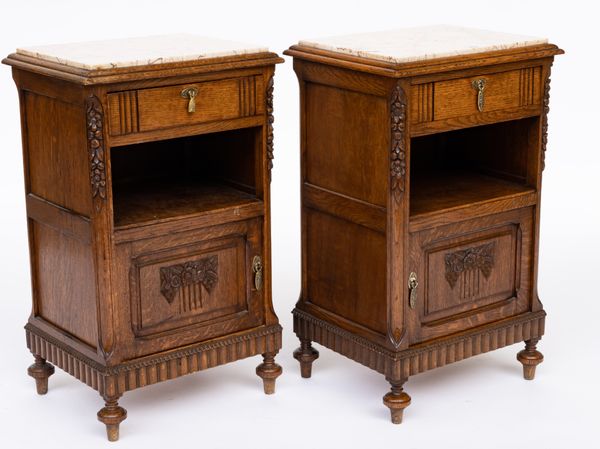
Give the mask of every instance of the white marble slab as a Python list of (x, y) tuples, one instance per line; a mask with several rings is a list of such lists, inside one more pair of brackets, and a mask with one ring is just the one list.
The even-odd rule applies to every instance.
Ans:
[(92, 70), (186, 61), (245, 54), (267, 52), (269, 48), (244, 43), (204, 37), (191, 34), (178, 34), (172, 35), (155, 36), (121, 39), (52, 45), (16, 49), (17, 53), (74, 67)]
[(436, 25), (432, 26), (408, 28), (388, 31), (329, 37), (299, 41), (300, 45), (377, 60), (395, 63), (404, 63), (445, 57), (521, 47), (532, 45), (547, 43), (548, 39), (536, 37), (445, 25)]

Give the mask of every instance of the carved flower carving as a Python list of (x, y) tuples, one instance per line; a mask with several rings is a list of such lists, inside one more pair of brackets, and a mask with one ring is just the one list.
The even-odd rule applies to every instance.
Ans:
[(86, 111), (87, 113), (87, 128), (88, 150), (90, 161), (90, 180), (92, 188), (92, 195), (94, 198), (98, 196), (104, 200), (106, 197), (106, 182), (103, 141), (103, 113), (101, 105), (97, 97), (93, 97), (88, 98)]
[(217, 273), (218, 265), (218, 260), (217, 256), (211, 256), (200, 260), (187, 262), (180, 264), (160, 268), (161, 286), (161, 292), (168, 302), (172, 303), (179, 289), (183, 287), (195, 284), (201, 284), (210, 292), (216, 284), (218, 279)]
[(446, 279), (453, 289), (461, 273), (471, 270), (480, 270), (486, 278), (490, 276), (494, 263), (494, 241), (483, 245), (449, 253), (445, 255), (445, 264), (446, 270), (445, 275)]
[(400, 199), (400, 193), (404, 191), (404, 187), (406, 171), (406, 149), (405, 138), (406, 116), (406, 107), (405, 94), (401, 87), (397, 85), (393, 93), (391, 103), (391, 159), (390, 163), (391, 177), (391, 188), (397, 201)]

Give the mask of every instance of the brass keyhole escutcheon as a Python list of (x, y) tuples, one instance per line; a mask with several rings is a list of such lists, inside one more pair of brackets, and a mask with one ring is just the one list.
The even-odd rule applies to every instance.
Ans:
[(257, 291), (261, 290), (263, 282), (263, 270), (262, 261), (260, 256), (254, 256), (252, 264), (252, 268), (254, 275), (254, 286)]
[(486, 80), (482, 78), (472, 81), (472, 86), (477, 92), (477, 107), (479, 112), (483, 112), (485, 101), (484, 94), (486, 86)]
[(415, 272), (411, 272), (408, 279), (409, 297), (409, 306), (414, 309), (416, 305), (417, 297), (417, 291), (418, 283), (417, 276)]
[(183, 89), (181, 92), (181, 97), (187, 99), (188, 99), (188, 113), (194, 113), (196, 109), (196, 102), (195, 100), (198, 93), (198, 89), (195, 87), (190, 87)]

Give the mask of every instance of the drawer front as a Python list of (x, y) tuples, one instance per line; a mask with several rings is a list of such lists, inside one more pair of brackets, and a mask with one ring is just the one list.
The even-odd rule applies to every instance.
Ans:
[(416, 341), (422, 341), (457, 332), (524, 312), (529, 309), (531, 294), (530, 288), (533, 221), (531, 207), (506, 213), (419, 232), (411, 236), (411, 268), (417, 275), (418, 282), (415, 308), (410, 310)]
[(411, 114), (413, 123), (453, 119), (503, 110), (518, 110), (525, 107), (540, 104), (541, 94), (541, 67), (530, 67), (522, 69), (449, 80), (440, 81), (416, 85), (412, 87), (411, 96)]
[(197, 235), (192, 234), (182, 237), (167, 236), (123, 245), (122, 260), (129, 260), (128, 292), (128, 304), (131, 318), (130, 329), (136, 352), (128, 356), (140, 356), (157, 351), (214, 338), (262, 324), (264, 314), (262, 285), (256, 285), (253, 263), (255, 256), (261, 257), (261, 218), (248, 221), (208, 228)]
[[(110, 131), (111, 135), (121, 135), (196, 124), (220, 120), (225, 120), (256, 115), (264, 112), (262, 80), (260, 76), (245, 77), (193, 83), (108, 94)], [(193, 99), (194, 107), (190, 108), (190, 91), (194, 92)]]

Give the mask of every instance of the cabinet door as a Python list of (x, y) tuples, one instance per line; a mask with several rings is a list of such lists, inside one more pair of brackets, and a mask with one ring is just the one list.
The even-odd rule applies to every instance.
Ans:
[(261, 272), (257, 276), (256, 256), (262, 258), (261, 218), (183, 233), (143, 240), (126, 245), (128, 254), (121, 254), (129, 264), (129, 285), (130, 329), (133, 339), (133, 355), (137, 356), (218, 337), (262, 324), (264, 315), (264, 308)]
[(411, 236), (411, 257), (410, 270), (417, 274), (416, 300), (413, 308), (407, 308), (414, 343), (450, 334), (495, 321), (530, 310), (531, 293), (531, 256), (533, 249), (533, 209), (527, 208), (418, 232)]

